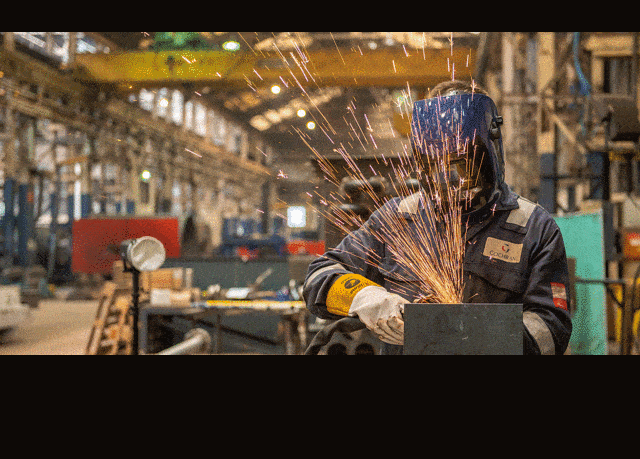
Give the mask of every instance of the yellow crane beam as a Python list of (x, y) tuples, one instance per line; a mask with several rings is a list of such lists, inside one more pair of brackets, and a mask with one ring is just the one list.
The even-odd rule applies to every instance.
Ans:
[(81, 54), (76, 57), (77, 76), (83, 79), (104, 83), (127, 85), (131, 87), (168, 87), (191, 83), (201, 85), (215, 85), (259, 87), (276, 83), (294, 86), (311, 87), (341, 86), (345, 87), (366, 86), (397, 87), (415, 86), (430, 87), (442, 81), (456, 77), (469, 79), (473, 74), (475, 67), (475, 49), (396, 49), (362, 50), (358, 48), (341, 50), (331, 49), (277, 53), (230, 52), (213, 50), (198, 51), (120, 52), (105, 54)]

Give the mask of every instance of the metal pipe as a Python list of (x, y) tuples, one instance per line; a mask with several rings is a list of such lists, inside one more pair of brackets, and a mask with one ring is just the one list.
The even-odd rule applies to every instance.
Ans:
[(199, 353), (210, 353), (211, 349), (211, 338), (208, 332), (202, 329), (198, 328), (188, 332), (183, 342), (162, 351), (155, 355), (183, 355)]

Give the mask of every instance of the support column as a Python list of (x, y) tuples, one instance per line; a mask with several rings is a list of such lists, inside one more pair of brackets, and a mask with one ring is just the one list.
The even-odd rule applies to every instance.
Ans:
[[(545, 175), (549, 172), (554, 176), (557, 169), (556, 154), (557, 134), (555, 126), (543, 107), (547, 102), (546, 96), (554, 95), (556, 85), (551, 85), (550, 94), (541, 92), (554, 77), (556, 63), (555, 32), (540, 32), (537, 34), (538, 40), (538, 89), (539, 93), (537, 139), (538, 147), (541, 163), (541, 175)], [(556, 213), (557, 186), (554, 178), (541, 179), (540, 183), (539, 204), (551, 213)]]
[(273, 192), (273, 184), (271, 180), (267, 180), (262, 184), (261, 205), (260, 209), (262, 212), (260, 217), (261, 221), (261, 226), (262, 234), (266, 235), (270, 234), (271, 230), (271, 219), (270, 215), (271, 199)]
[(33, 158), (35, 155), (35, 119), (28, 117), (22, 117), (17, 134), (19, 141), (15, 174), (18, 184), (18, 201), (19, 211), (16, 221), (16, 225), (18, 233), (18, 242), (17, 246), (18, 258), (18, 264), (24, 267), (31, 266), (34, 256), (35, 244), (33, 235), (34, 231), (34, 206), (33, 179), (30, 173)]
[[(513, 96), (515, 92), (515, 37), (513, 32), (502, 32), (502, 95), (501, 99), (507, 100)], [(501, 109), (504, 122), (502, 129), (503, 144), (505, 157), (505, 182), (516, 185), (517, 181), (513, 180), (514, 175), (513, 164), (510, 157), (513, 156), (512, 139), (514, 131), (515, 119), (511, 102), (503, 103)], [(521, 192), (517, 188), (515, 192)]]
[(80, 209), (81, 218), (87, 218), (92, 212), (92, 198), (91, 194), (92, 188), (92, 181), (91, 176), (93, 161), (93, 139), (85, 139), (82, 145), (82, 150), (81, 154), (87, 158), (82, 165), (81, 182), (81, 194)]
[(131, 168), (130, 172), (128, 176), (129, 180), (129, 186), (127, 190), (126, 209), (125, 207), (126, 214), (130, 215), (134, 215), (136, 213), (136, 209), (138, 205), (139, 193), (139, 164), (133, 154), (130, 154), (129, 156)]
[(4, 252), (8, 259), (9, 264), (13, 263), (14, 242), (15, 222), (15, 207), (14, 207), (17, 184), (13, 178), (5, 177), (4, 184), (3, 198), (5, 205), (5, 215), (3, 219)]
[[(16, 151), (15, 147), (16, 137), (16, 117), (9, 103), (5, 110), (5, 129), (6, 139), (3, 144), (4, 156), (4, 185), (3, 198), (5, 206), (5, 214), (2, 222), (2, 226), (4, 241), (4, 251), (8, 264), (13, 264), (15, 222), (15, 196), (17, 193), (17, 183), (15, 178), (16, 166)], [(5, 41), (4, 45), (6, 49), (7, 34), (13, 36), (13, 32), (5, 32)]]
[[(167, 159), (163, 162), (161, 167), (162, 179), (162, 187), (159, 191), (160, 195), (159, 198), (158, 213), (170, 214), (172, 210), (172, 194), (174, 175), (173, 171)], [(167, 158), (166, 154), (164, 158)]]
[(57, 254), (58, 234), (58, 224), (59, 206), (62, 188), (60, 173), (60, 166), (58, 166), (57, 141), (58, 132), (55, 130), (55, 136), (51, 155), (55, 170), (54, 189), (50, 196), (50, 213), (51, 217), (49, 237), (48, 259), (47, 274), (47, 279), (51, 282), (53, 278), (53, 274), (55, 267), (55, 263)]
[(34, 244), (32, 231), (33, 229), (33, 191), (31, 183), (22, 183), (18, 185), (18, 199), (19, 211), (17, 219), (18, 235), (18, 265), (25, 267), (29, 266), (33, 263)]

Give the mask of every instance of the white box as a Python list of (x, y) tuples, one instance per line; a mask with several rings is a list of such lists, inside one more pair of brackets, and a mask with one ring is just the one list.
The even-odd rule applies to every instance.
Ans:
[(159, 289), (155, 288), (150, 290), (150, 304), (156, 306), (160, 305), (165, 306), (171, 305), (171, 289)]
[(0, 286), (0, 308), (4, 307), (8, 307), (12, 305), (20, 305), (21, 301), (20, 300), (20, 286), (9, 285), (11, 286)]

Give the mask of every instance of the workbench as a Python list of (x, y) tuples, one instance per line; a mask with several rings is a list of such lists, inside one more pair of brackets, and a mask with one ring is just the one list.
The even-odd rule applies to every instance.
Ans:
[[(303, 354), (308, 344), (308, 311), (303, 301), (239, 300), (211, 300), (192, 303), (188, 306), (184, 307), (142, 304), (140, 310), (140, 354), (155, 353), (163, 350), (150, 345), (150, 328), (153, 315), (171, 318), (174, 323), (172, 327), (186, 333), (191, 328), (201, 327), (203, 323), (212, 324), (214, 333), (213, 340), (213, 353), (218, 354), (222, 353), (223, 333), (222, 320), (224, 316), (238, 315), (252, 313), (279, 315), (283, 326), (285, 355)], [(243, 334), (244, 338), (253, 339), (251, 335)]]

